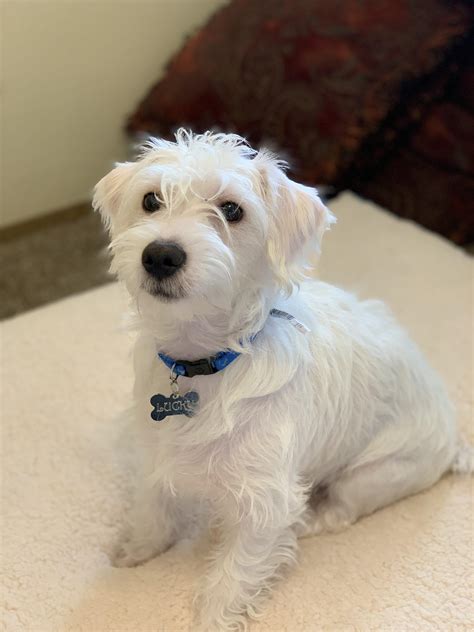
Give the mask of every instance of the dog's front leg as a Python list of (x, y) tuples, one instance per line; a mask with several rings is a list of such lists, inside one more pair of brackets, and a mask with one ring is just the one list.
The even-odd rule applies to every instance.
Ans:
[[(201, 629), (208, 631), (225, 631), (245, 627), (245, 615), (255, 616), (281, 566), (294, 562), (296, 550), (296, 538), (292, 526), (303, 510), (305, 502), (305, 494), (295, 484), (295, 488), (285, 493), (280, 490), (271, 490), (262, 498), (262, 489), (254, 490), (255, 495), (247, 493), (246, 499), (240, 498), (240, 504), (236, 501), (232, 508), (222, 507), (217, 517), (217, 544), (214, 550), (204, 586), (198, 595)], [(239, 496), (232, 494), (232, 502)]]
[(114, 561), (116, 566), (135, 566), (145, 562), (168, 549), (177, 539), (180, 520), (180, 507), (178, 507), (178, 499), (161, 484), (148, 485), (142, 480), (141, 485), (137, 487), (132, 504), (127, 516), (125, 529), (122, 540), (117, 549)]

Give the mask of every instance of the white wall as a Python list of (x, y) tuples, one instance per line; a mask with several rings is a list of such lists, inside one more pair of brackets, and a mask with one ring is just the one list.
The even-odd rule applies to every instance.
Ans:
[(109, 169), (113, 161), (125, 158), (127, 142), (122, 130), (125, 119), (158, 76), (170, 55), (180, 47), (186, 34), (204, 22), (226, 0), (0, 0), (2, 56), (2, 109), (1, 140), (2, 156), (0, 226), (5, 226), (87, 200), (95, 182)]

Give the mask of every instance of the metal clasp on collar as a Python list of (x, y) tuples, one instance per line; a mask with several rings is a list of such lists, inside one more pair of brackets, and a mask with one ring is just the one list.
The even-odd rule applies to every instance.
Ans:
[(177, 382), (178, 380), (179, 375), (175, 373), (174, 374), (174, 370), (176, 363), (171, 367), (170, 374), (170, 387), (173, 395), (175, 396), (179, 396), (179, 387)]

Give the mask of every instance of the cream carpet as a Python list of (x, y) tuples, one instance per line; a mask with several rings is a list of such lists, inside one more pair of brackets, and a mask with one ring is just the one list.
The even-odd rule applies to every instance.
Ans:
[[(137, 569), (112, 569), (108, 557), (118, 538), (130, 477), (115, 445), (121, 426), (116, 414), (128, 404), (131, 379), (128, 335), (118, 331), (124, 300), (117, 285), (108, 285), (2, 323), (2, 391), (3, 461), (2, 510), (3, 630), (16, 631), (173, 632), (193, 630), (191, 615), (192, 585), (201, 581), (204, 553), (175, 549)], [(473, 587), (473, 510), (470, 477), (448, 476), (432, 489), (378, 512), (339, 535), (317, 537), (301, 542), (301, 563), (276, 589), (262, 620), (250, 627), (255, 632), (474, 630)], [(443, 376), (458, 407), (460, 424), (467, 432), (471, 421), (472, 261), (464, 253), (442, 239), (346, 193), (331, 206), (340, 220), (326, 239), (319, 276), (368, 296), (385, 298)]]

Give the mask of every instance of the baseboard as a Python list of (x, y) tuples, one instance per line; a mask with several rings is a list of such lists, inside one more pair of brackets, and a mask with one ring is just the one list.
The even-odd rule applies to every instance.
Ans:
[(87, 213), (92, 211), (91, 205), (90, 201), (85, 201), (73, 206), (58, 210), (8, 226), (0, 228), (0, 242), (10, 241), (17, 238), (25, 236), (52, 225), (71, 221)]

